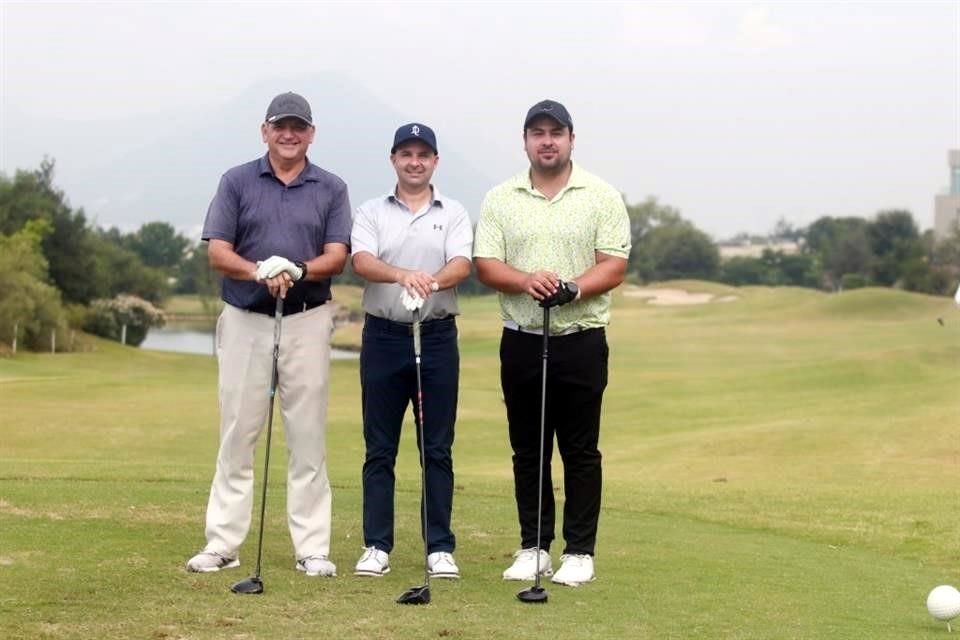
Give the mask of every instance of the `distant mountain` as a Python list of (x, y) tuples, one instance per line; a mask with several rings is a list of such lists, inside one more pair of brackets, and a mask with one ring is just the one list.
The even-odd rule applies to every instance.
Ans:
[[(166, 221), (196, 237), (220, 177), (230, 167), (253, 159), (266, 152), (258, 130), (268, 103), (274, 95), (291, 89), (310, 99), (317, 131), (309, 156), (310, 160), (347, 181), (353, 206), (388, 190), (396, 180), (388, 161), (390, 143), (396, 127), (413, 118), (388, 106), (358, 84), (336, 73), (290, 77), (258, 83), (214, 110), (134, 119), (112, 116), (101, 123), (53, 123), (43, 132), (30, 133), (30, 149), (39, 148), (57, 160), (56, 182), (66, 193), (72, 207), (83, 207), (89, 219), (104, 227), (117, 226), (130, 231), (151, 220)], [(494, 183), (453, 150), (444, 146), (443, 131), (438, 132), (441, 162), (434, 181), (441, 191), (461, 201), (476, 219), (483, 193)], [(9, 118), (4, 136), (16, 143), (15, 115)]]

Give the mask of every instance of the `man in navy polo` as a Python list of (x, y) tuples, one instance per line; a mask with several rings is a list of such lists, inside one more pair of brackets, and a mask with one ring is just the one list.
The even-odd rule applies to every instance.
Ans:
[(266, 390), (270, 388), (276, 295), (283, 298), (283, 321), (278, 363), (278, 389), (288, 449), (288, 523), (296, 558), (295, 568), (311, 576), (334, 576), (336, 568), (329, 558), (331, 527), (331, 490), (327, 475), (325, 441), (331, 328), (330, 277), (341, 272), (349, 254), (351, 214), (347, 188), (343, 180), (311, 163), (306, 155), (315, 133), (310, 106), (302, 96), (287, 92), (272, 99), (260, 130), (268, 152), (260, 159), (232, 168), (223, 175), (207, 214), (201, 238), (208, 242), (209, 264), (223, 275), (221, 295), (226, 305), (218, 320), (216, 336), (219, 371), (220, 446), (206, 513), (206, 546), (186, 563), (189, 571), (208, 572), (239, 566), (238, 551), (250, 528), (253, 499), (253, 465), (255, 444), (267, 418)]
[(427, 568), (433, 577), (460, 578), (453, 554), (456, 540), (451, 528), (453, 488), (452, 448), (458, 396), (459, 358), (455, 317), (458, 313), (456, 287), (471, 271), (472, 229), (467, 211), (456, 201), (440, 194), (430, 182), (439, 160), (436, 136), (427, 125), (412, 122), (397, 129), (389, 157), (398, 178), (393, 190), (358, 207), (352, 231), (353, 270), (367, 281), (361, 301), (365, 314), (360, 365), (364, 435), (366, 453), (363, 468), (363, 529), (365, 550), (355, 567), (355, 575), (381, 576), (390, 571), (389, 556), (394, 544), (394, 470), (403, 419), (408, 406), (416, 407), (417, 386), (411, 325), (414, 308), (421, 311), (423, 429), (423, 451), (428, 523), (423, 528), (428, 551)]

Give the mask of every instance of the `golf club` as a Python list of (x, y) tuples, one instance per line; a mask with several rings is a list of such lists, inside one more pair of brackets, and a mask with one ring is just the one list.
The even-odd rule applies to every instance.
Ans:
[(424, 584), (420, 586), (414, 586), (407, 590), (397, 598), (396, 602), (400, 604), (407, 604), (418, 605), (430, 603), (431, 599), (429, 580), (428, 553), (428, 529), (426, 483), (424, 417), (422, 395), (421, 362), (420, 309), (413, 309), (413, 335), (417, 390), (417, 405), (420, 448), (421, 477), (422, 527), (424, 542)]
[(266, 435), (264, 471), (262, 482), (259, 529), (255, 574), (250, 578), (237, 582), (231, 586), (231, 591), (240, 594), (262, 594), (264, 590), (261, 574), (261, 564), (265, 509), (271, 442), (274, 407), (274, 399), (278, 383), (278, 364), (280, 337), (283, 312), (283, 301), (278, 293), (276, 301), (273, 348), (271, 381), (270, 385), (268, 415)]
[(550, 324), (550, 307), (546, 305), (543, 309), (542, 381), (540, 424), (540, 441), (538, 487), (538, 510), (536, 552), (536, 565), (534, 585), (516, 594), (520, 601), (527, 603), (546, 603), (548, 599), (548, 592), (540, 585), (541, 569), (540, 565), (542, 512), (543, 475), (545, 428), (545, 416), (549, 336)]

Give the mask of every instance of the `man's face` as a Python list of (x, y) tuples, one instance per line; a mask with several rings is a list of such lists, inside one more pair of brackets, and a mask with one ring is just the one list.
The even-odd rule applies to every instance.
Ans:
[(398, 181), (402, 187), (408, 190), (416, 190), (429, 185), (434, 171), (438, 164), (439, 158), (432, 148), (420, 141), (412, 140), (403, 143), (397, 147), (390, 157), (397, 175)]
[(314, 138), (315, 128), (298, 118), (291, 117), (282, 119), (272, 123), (264, 123), (261, 127), (263, 141), (267, 144), (270, 156), (281, 160), (292, 162), (302, 161), (306, 156), (307, 151)]
[(553, 173), (563, 170), (569, 163), (573, 144), (574, 136), (567, 127), (548, 116), (544, 115), (533, 120), (524, 132), (524, 140), (525, 150), (532, 166), (536, 172)]

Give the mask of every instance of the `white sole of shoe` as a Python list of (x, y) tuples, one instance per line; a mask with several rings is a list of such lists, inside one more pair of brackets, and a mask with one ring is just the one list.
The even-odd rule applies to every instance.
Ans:
[(552, 583), (567, 586), (573, 587), (577, 587), (583, 584), (586, 584), (595, 580), (595, 577), (592, 577), (588, 580), (580, 582), (566, 581), (560, 581), (555, 579), (555, 578), (551, 580)]
[(240, 564), (238, 559), (235, 559), (221, 566), (208, 567), (194, 568), (187, 565), (187, 571), (195, 573), (213, 573), (221, 570), (239, 567)]
[(319, 571), (313, 572), (308, 571), (301, 563), (297, 562), (295, 565), (295, 569), (299, 571), (304, 572), (306, 576), (311, 577), (336, 577), (336, 573), (335, 569), (332, 573), (324, 573)]
[(391, 571), (389, 567), (388, 567), (381, 572), (369, 571), (355, 570), (354, 573), (355, 576), (370, 577), (382, 577)]
[(439, 573), (429, 572), (430, 578), (447, 579), (460, 579), (460, 574), (446, 573)]
[[(502, 576), (503, 580), (508, 581), (531, 581), (535, 579), (535, 574), (530, 574), (526, 576), (519, 576), (519, 577), (504, 575)], [(553, 570), (545, 570), (540, 573), (540, 577), (549, 577), (553, 575)]]

